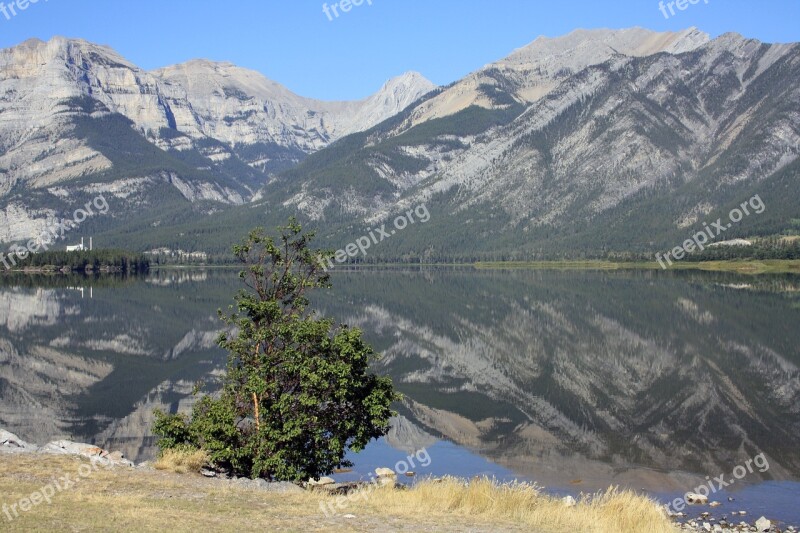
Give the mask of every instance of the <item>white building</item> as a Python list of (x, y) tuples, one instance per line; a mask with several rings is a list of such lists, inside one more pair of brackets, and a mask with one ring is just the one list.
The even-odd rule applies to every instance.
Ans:
[[(81, 238), (81, 242), (79, 245), (71, 246), (67, 246), (66, 249), (67, 252), (79, 251), (83, 251), (87, 250), (84, 244), (84, 240), (85, 239)], [(93, 248), (93, 239), (91, 236), (89, 239), (89, 245), (88, 249), (90, 252)]]

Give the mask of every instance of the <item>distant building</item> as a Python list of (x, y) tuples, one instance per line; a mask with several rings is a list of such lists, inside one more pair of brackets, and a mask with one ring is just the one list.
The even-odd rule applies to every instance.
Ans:
[[(80, 251), (86, 251), (87, 249), (84, 244), (84, 240), (85, 239), (81, 238), (81, 242), (79, 245), (69, 246), (65, 247), (67, 252)], [(93, 248), (93, 239), (91, 236), (89, 239), (89, 245), (88, 249), (90, 252)]]

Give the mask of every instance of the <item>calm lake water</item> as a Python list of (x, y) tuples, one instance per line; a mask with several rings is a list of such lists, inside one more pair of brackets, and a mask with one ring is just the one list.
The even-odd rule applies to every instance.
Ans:
[[(480, 475), (533, 480), (557, 493), (591, 492), (615, 484), (669, 500), (721, 475), (733, 484), (710, 498), (724, 502), (714, 516), (738, 509), (798, 524), (800, 516), (800, 278), (788, 276), (747, 277), (729, 274), (638, 272), (487, 271), (435, 269), (420, 271), (362, 271), (334, 274), (335, 288), (314, 300), (323, 313), (364, 330), (369, 341), (383, 354), (375, 369), (391, 375), (405, 398), (390, 434), (353, 458), (357, 467), (343, 479), (364, 478), (377, 466), (395, 467), (400, 461), (420, 475)], [(54, 438), (68, 438), (120, 450), (136, 462), (152, 458), (155, 451), (151, 427), (153, 409), (190, 410), (197, 380), (213, 384), (226, 358), (214, 343), (221, 326), (215, 311), (229, 304), (240, 283), (233, 270), (164, 270), (142, 279), (6, 278), (0, 286), (0, 426), (40, 445)], [(733, 476), (749, 461), (752, 467), (738, 480)], [(751, 462), (760, 453), (767, 463)]]

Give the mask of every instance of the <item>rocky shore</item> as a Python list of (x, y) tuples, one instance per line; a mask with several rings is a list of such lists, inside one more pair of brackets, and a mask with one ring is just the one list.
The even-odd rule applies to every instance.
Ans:
[[(329, 494), (345, 495), (370, 486), (383, 486), (389, 484), (401, 489), (406, 486), (396, 483), (396, 473), (390, 469), (380, 468), (376, 470), (376, 476), (371, 482), (358, 482), (338, 483), (330, 477), (323, 477), (318, 480), (311, 479), (299, 484), (288, 482), (269, 482), (265, 480), (233, 476), (224, 471), (205, 468), (200, 472), (204, 477), (216, 479), (220, 482), (242, 487), (275, 492), (322, 491)], [(86, 458), (93, 462), (105, 467), (112, 467), (147, 469), (154, 468), (149, 462), (136, 464), (125, 458), (121, 452), (105, 450), (92, 444), (78, 443), (68, 440), (54, 440), (42, 446), (26, 442), (13, 433), (0, 429), (0, 454), (35, 454), (68, 455)]]
[(135, 467), (134, 463), (124, 458), (122, 452), (110, 452), (91, 444), (77, 443), (67, 440), (55, 440), (41, 446), (25, 442), (13, 433), (0, 429), (0, 453), (21, 454), (19, 453), (37, 454), (71, 455), (85, 457), (104, 466), (113, 467)]
[(741, 511), (734, 516), (723, 515), (718, 519), (708, 512), (700, 512), (696, 518), (689, 519), (684, 522), (679, 522), (680, 530), (687, 531), (708, 532), (713, 533), (736, 532), (734, 531), (747, 532), (794, 533), (799, 530), (795, 527), (790, 525), (786, 526), (781, 526), (763, 516), (752, 522), (747, 521), (747, 512)]
[[(690, 492), (685, 495), (686, 510), (681, 512), (667, 511), (668, 516), (677, 522), (682, 530), (719, 533), (734, 531), (792, 533), (797, 532), (800, 528), (791, 525), (776, 523), (762, 515), (752, 523), (747, 512), (743, 510), (733, 510), (720, 514), (718, 519), (712, 511), (723, 504), (718, 501), (709, 500), (707, 495)], [(729, 497), (727, 502), (734, 502), (735, 498)]]
[[(108, 468), (122, 468), (153, 469), (152, 465), (147, 462), (136, 464), (125, 458), (121, 452), (106, 450), (91, 444), (79, 443), (67, 440), (55, 440), (41, 446), (26, 442), (14, 434), (0, 428), (0, 454), (33, 454), (56, 455), (68, 455), (86, 458), (95, 463)], [(209, 470), (203, 470), (203, 475), (207, 477), (214, 477), (223, 482), (238, 486), (275, 492), (303, 491), (303, 488), (295, 484), (287, 482), (268, 482), (262, 479), (255, 480), (232, 477)]]

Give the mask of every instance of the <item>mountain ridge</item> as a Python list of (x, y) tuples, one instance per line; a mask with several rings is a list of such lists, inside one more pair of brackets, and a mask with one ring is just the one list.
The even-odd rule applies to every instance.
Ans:
[[(51, 219), (59, 217), (92, 193), (107, 191), (120, 200), (137, 197), (132, 206), (126, 205), (117, 210), (118, 226), (125, 218), (138, 219), (137, 212), (164, 212), (165, 218), (191, 218), (217, 210), (225, 205), (239, 205), (252, 199), (273, 173), (293, 165), (338, 138), (388, 117), (435, 86), (418, 73), (407, 73), (386, 82), (378, 92), (360, 102), (324, 102), (303, 98), (257, 72), (228, 64), (202, 60), (149, 72), (141, 69), (109, 47), (82, 40), (55, 37), (46, 42), (34, 38), (0, 52), (0, 170), (0, 242), (26, 241), (39, 235)], [(182, 69), (186, 78), (211, 78), (195, 92), (165, 78)], [(96, 182), (93, 186), (80, 185), (88, 180)]]
[[(226, 63), (197, 60), (149, 72), (135, 71), (93, 48), (81, 56), (92, 98), (43, 91), (57, 111), (53, 128), (16, 143), (1, 139), (10, 149), (0, 153), (6, 208), (0, 214), (16, 229), (3, 237), (22, 236), (32, 227), (20, 214), (39, 221), (49, 207), (55, 184), (63, 202), (91, 190), (80, 183), (104, 182), (101, 188), (128, 202), (99, 236), (143, 250), (166, 247), (223, 253), (239, 235), (254, 225), (275, 226), (294, 214), (317, 229), (323, 244), (336, 248), (397, 213), (427, 202), (432, 222), (403, 233), (373, 253), (372, 258), (425, 257), (429, 259), (535, 258), (565, 252), (579, 255), (610, 251), (645, 251), (685, 240), (693, 225), (715, 217), (761, 190), (768, 214), (746, 220), (731, 231), (731, 237), (796, 232), (798, 179), (800, 44), (766, 44), (731, 32), (713, 39), (694, 27), (675, 33), (633, 28), (619, 30), (577, 30), (558, 38), (541, 37), (445, 87), (432, 88), (414, 71), (387, 81), (378, 93), (358, 103), (322, 102), (317, 110), (298, 111), (305, 100), (255, 72)], [(8, 161), (20, 163), (18, 172), (33, 174), (35, 203), (23, 195), (19, 179), (9, 179)], [(47, 98), (39, 98), (30, 116), (48, 116)], [(10, 97), (0, 105), (22, 107), (26, 99)], [(138, 146), (136, 157), (118, 151), (118, 146)], [(64, 134), (75, 121), (82, 123), (79, 134)], [(160, 129), (141, 130), (148, 120)], [(22, 51), (43, 47), (29, 41)], [(0, 84), (14, 86), (15, 80), (3, 79)], [(62, 156), (62, 168), (52, 162)]]

